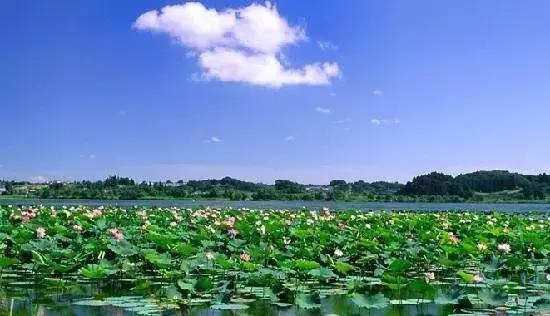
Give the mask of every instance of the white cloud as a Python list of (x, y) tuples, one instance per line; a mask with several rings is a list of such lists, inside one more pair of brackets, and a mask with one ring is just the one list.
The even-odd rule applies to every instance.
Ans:
[(376, 89), (372, 91), (372, 94), (376, 96), (381, 96), (384, 92), (382, 90)]
[(296, 138), (295, 137), (291, 135), (292, 136), (288, 136), (284, 139), (287, 141), (294, 141)]
[(317, 40), (317, 44), (321, 50), (325, 51), (328, 50), (337, 50), (338, 48), (335, 44), (328, 41), (319, 40), (318, 42)]
[(371, 119), (371, 123), (378, 126), (386, 122), (384, 121), (386, 120), (375, 119)]
[(338, 66), (332, 63), (314, 64), (305, 65), (302, 69), (285, 69), (278, 59), (275, 55), (259, 53), (251, 54), (238, 50), (220, 47), (202, 53), (199, 57), (199, 63), (204, 71), (204, 76), (208, 79), (216, 79), (222, 81), (236, 81), (271, 87), (279, 87), (283, 85), (294, 85), (298, 84), (313, 85), (329, 84), (331, 76), (339, 74)]
[(378, 126), (390, 124), (399, 124), (401, 120), (397, 119), (391, 119), (393, 120), (387, 119), (382, 119), (374, 118), (369, 121), (372, 123), (372, 124)]
[(317, 107), (316, 106), (315, 110), (320, 113), (327, 114), (331, 112), (331, 110), (329, 108)]
[(90, 159), (95, 159), (96, 157), (96, 155), (94, 154), (89, 154), (88, 157)]
[(219, 138), (215, 136), (213, 136), (203, 141), (206, 143), (219, 143), (223, 141)]
[(329, 123), (334, 124), (343, 124), (348, 123), (352, 121), (350, 118), (344, 118), (346, 119), (341, 119), (332, 121)]
[(203, 72), (201, 78), (224, 81), (241, 82), (275, 88), (287, 85), (328, 85), (332, 79), (340, 76), (341, 72), (337, 63), (331, 62), (310, 63), (300, 68), (289, 68), (283, 64), (281, 51), (285, 46), (292, 45), (307, 39), (303, 27), (291, 26), (279, 13), (276, 7), (267, 1), (264, 5), (255, 3), (243, 8), (222, 10), (209, 9), (199, 2), (187, 2), (183, 4), (167, 6), (161, 9), (147, 12), (138, 17), (134, 25), (137, 29), (168, 34), (183, 46), (193, 50), (189, 57), (196, 57)]

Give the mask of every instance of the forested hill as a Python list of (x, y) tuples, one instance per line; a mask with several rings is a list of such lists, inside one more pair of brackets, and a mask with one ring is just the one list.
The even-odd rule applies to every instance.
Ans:
[(318, 185), (302, 184), (288, 180), (278, 180), (273, 184), (256, 183), (227, 177), (221, 179), (154, 182), (144, 182), (138, 183), (129, 178), (112, 176), (102, 181), (88, 181), (36, 183), (21, 181), (0, 181), (0, 195), (11, 197), (98, 199), (180, 199), (187, 198), (191, 199), (272, 200), (352, 200), (375, 201), (500, 201), (543, 200), (550, 195), (550, 175), (545, 174), (533, 175), (525, 175), (498, 170), (492, 171), (480, 171), (459, 175), (455, 177), (436, 172), (415, 177), (405, 184), (381, 181), (371, 182), (362, 181), (348, 182), (341, 180), (333, 180), (328, 184)]
[(545, 199), (546, 195), (550, 195), (550, 175), (545, 174), (533, 175), (525, 175), (499, 170), (492, 171), (480, 171), (459, 175), (455, 177), (435, 172), (429, 174), (418, 176), (414, 178), (398, 191), (398, 194), (413, 196), (433, 195), (434, 196), (458, 196), (465, 199), (471, 199), (478, 195), (498, 195), (502, 196), (509, 195), (513, 199), (538, 200)]

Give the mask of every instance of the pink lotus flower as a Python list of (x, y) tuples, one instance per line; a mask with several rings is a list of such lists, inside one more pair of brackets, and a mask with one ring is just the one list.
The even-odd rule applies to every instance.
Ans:
[(226, 219), (225, 224), (230, 227), (234, 227), (235, 221), (235, 217), (230, 217)]
[(77, 224), (75, 224), (74, 226), (73, 224), (73, 229), (76, 231), (81, 232), (82, 230), (82, 226)]
[(240, 258), (241, 260), (246, 262), (250, 261), (250, 257), (251, 258), (249, 254), (245, 253), (242, 253), (240, 256)]
[(425, 281), (428, 282), (435, 280), (435, 274), (432, 272), (427, 272), (426, 274), (425, 272), (424, 278), (425, 276)]
[(451, 241), (451, 243), (456, 244), (460, 243), (459, 242), (459, 239), (455, 236), (453, 232), (449, 232), (448, 234)]
[(238, 231), (232, 228), (232, 229), (229, 230), (228, 233), (231, 238), (235, 238), (239, 233)]
[(29, 209), (28, 211), (22, 211), (21, 214), (21, 219), (25, 224), (29, 222), (32, 218), (36, 217), (36, 215), (37, 215), (33, 209)]
[(114, 239), (118, 242), (124, 238), (124, 237), (121, 231), (117, 228), (111, 228), (113, 229), (109, 229), (109, 232)]
[(339, 223), (338, 228), (339, 226), (339, 229), (343, 230), (346, 226), (344, 223)]
[(36, 236), (39, 238), (44, 238), (46, 235), (46, 230), (44, 228), (40, 227), (36, 229)]

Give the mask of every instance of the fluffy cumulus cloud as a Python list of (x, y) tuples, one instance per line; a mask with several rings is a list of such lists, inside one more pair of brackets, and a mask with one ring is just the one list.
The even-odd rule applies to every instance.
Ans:
[(341, 74), (338, 64), (333, 62), (323, 62), (308, 64), (300, 68), (290, 68), (282, 63), (282, 50), (285, 46), (292, 45), (307, 39), (303, 28), (290, 25), (279, 13), (276, 7), (270, 3), (260, 4), (255, 3), (243, 8), (218, 10), (211, 8), (207, 8), (199, 2), (188, 2), (178, 5), (171, 5), (144, 13), (133, 24), (137, 29), (167, 34), (185, 47), (193, 51), (203, 72), (202, 77), (213, 80), (240, 82), (276, 88), (286, 85), (326, 85)]

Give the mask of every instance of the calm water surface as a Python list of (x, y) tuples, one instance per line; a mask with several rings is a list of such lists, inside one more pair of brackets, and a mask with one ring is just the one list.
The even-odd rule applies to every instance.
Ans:
[(526, 203), (439, 203), (391, 202), (355, 202), (333, 201), (238, 201), (216, 200), (88, 200), (66, 199), (0, 199), (0, 205), (40, 205), (62, 206), (81, 205), (102, 206), (116, 205), (127, 207), (135, 206), (180, 207), (190, 207), (207, 206), (215, 208), (223, 208), (227, 207), (236, 208), (265, 209), (298, 209), (302, 208), (313, 209), (319, 209), (326, 207), (335, 210), (397, 210), (426, 211), (452, 210), (473, 211), (492, 211), (523, 212), (527, 211), (550, 212), (550, 204)]

